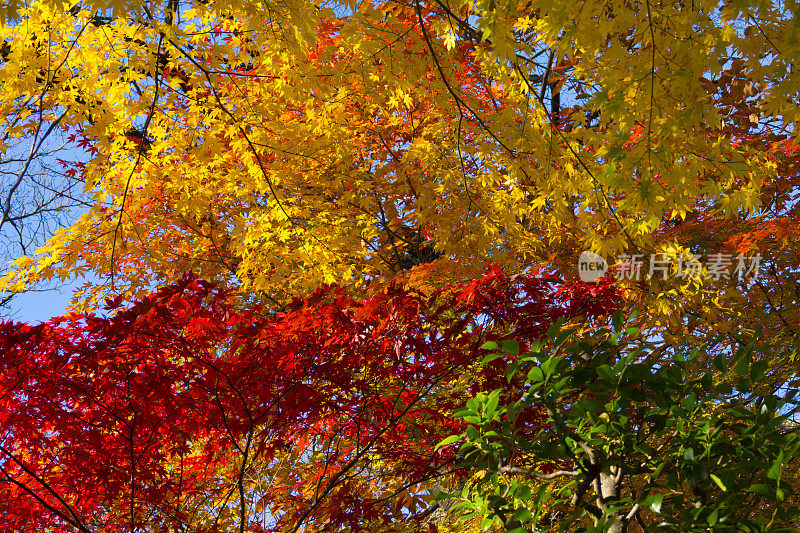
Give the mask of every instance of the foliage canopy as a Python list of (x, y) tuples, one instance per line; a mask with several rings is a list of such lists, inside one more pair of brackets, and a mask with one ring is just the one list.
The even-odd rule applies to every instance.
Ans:
[[(800, 52), (800, 9), (794, 2), (493, 0), (335, 1), (143, 0), (7, 1), (0, 9), (0, 168), (17, 168), (2, 209), (4, 224), (21, 192), (35, 186), (27, 166), (49, 158), (41, 143), (52, 131), (63, 135), (74, 156), (57, 160), (65, 181), (47, 181), (54, 198), (75, 200), (74, 188), (83, 186), (82, 213), (39, 249), (14, 260), (0, 281), (9, 295), (42, 282), (90, 277), (73, 304), (77, 311), (97, 310), (109, 296), (108, 317), (74, 313), (43, 327), (3, 323), (1, 491), (9, 526), (45, 530), (256, 530), (267, 522), (280, 530), (397, 527), (420, 523), (436, 487), (466, 482), (462, 504), (510, 526), (538, 516), (543, 500), (507, 500), (510, 489), (486, 507), (485, 490), (501, 490), (493, 461), (522, 447), (547, 467), (571, 468), (578, 496), (567, 511), (557, 495), (545, 502), (552, 524), (580, 515), (588, 527), (624, 530), (659, 493), (675, 528), (770, 522), (734, 513), (734, 474), (753, 479), (765, 513), (789, 523), (794, 496), (779, 483), (790, 478), (796, 439), (784, 423), (794, 414), (800, 327), (800, 294), (797, 287), (799, 81), (794, 63)], [(517, 349), (485, 367), (477, 364), (484, 336), (520, 340), (523, 354), (560, 317), (573, 332), (571, 358), (523, 359), (527, 374), (509, 374), (502, 400), (497, 392)], [(662, 260), (669, 268), (611, 282), (614, 271), (594, 285), (573, 281), (579, 251)], [(600, 326), (618, 306), (637, 311), (637, 332), (620, 348)], [(589, 485), (625, 471), (630, 483), (584, 506)], [(756, 255), (761, 269), (739, 276), (715, 269)], [(464, 433), (465, 446), (445, 457), (434, 450), (439, 439)], [(707, 470), (684, 454), (705, 437)], [(668, 481), (690, 485), (668, 492), (653, 476), (659, 462)], [(531, 435), (509, 426), (521, 408), (529, 418)], [(513, 490), (551, 490), (535, 474)], [(717, 508), (690, 495), (720, 490)], [(635, 373), (647, 397), (620, 386)], [(619, 449), (640, 462), (639, 470), (624, 470)], [(468, 413), (489, 402), (501, 419)], [(553, 444), (553, 427), (569, 431), (572, 440)], [(652, 420), (658, 448), (640, 438)], [(502, 438), (475, 431), (505, 424)], [(681, 267), (702, 262), (697, 275), (682, 275)], [(558, 381), (537, 379), (545, 365)], [(751, 381), (729, 387), (733, 374)]]

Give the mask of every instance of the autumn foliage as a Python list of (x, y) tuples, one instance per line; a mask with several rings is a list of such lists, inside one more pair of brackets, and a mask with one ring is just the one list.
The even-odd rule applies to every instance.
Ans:
[(2, 531), (233, 531), (366, 529), (391, 522), (414, 522), (431, 501), (430, 480), (446, 475), (453, 453), (436, 452), (435, 444), (462, 427), (451, 415), (472, 393), (497, 385), (504, 374), (503, 361), (473, 374), (485, 350), (479, 348), (486, 341), (538, 338), (555, 320), (605, 313), (619, 304), (614, 286), (561, 286), (543, 277), (509, 276), (495, 267), (470, 284), (448, 287), (426, 297), (393, 284), (360, 301), (337, 287), (324, 288), (276, 313), (258, 308), (238, 310), (230, 294), (189, 276), (128, 307), (110, 301), (105, 316), (73, 315), (36, 326), (6, 322), (0, 326), (3, 352), (0, 386), (2, 437), (0, 441), (0, 507)]
[[(472, 526), (576, 527), (568, 510), (579, 512), (586, 528), (624, 530), (669, 508), (675, 524), (722, 524), (747, 502), (790, 509), (794, 439), (800, 343), (800, 291), (797, 286), (800, 185), (798, 74), (800, 11), (792, 2), (500, 0), (329, 1), (153, 0), (13, 0), (0, 6), (0, 239), (17, 258), (2, 267), (0, 305), (39, 285), (85, 279), (67, 315), (38, 326), (5, 322), (0, 327), (0, 529), (11, 531), (299, 531), (446, 528), (448, 503), (433, 501), (440, 490), (475, 510)], [(576, 489), (557, 512), (538, 516), (560, 498), (522, 501), (543, 487), (556, 466), (565, 468)], [(620, 254), (665, 260), (665, 273), (612, 281)], [(611, 272), (592, 285), (575, 281), (578, 255), (586, 249), (607, 258)], [(745, 275), (709, 276), (708, 261), (758, 256), (760, 269)], [(708, 507), (708, 494), (751, 476), (750, 501), (725, 494), (725, 509)], [(596, 319), (620, 307), (631, 320), (629, 330), (616, 318), (617, 340)], [(626, 409), (652, 413), (654, 444)], [(525, 351), (552, 326), (550, 352)], [(518, 465), (497, 462), (534, 445), (538, 451)], [(765, 445), (741, 466), (763, 421)], [(650, 387), (646, 398), (627, 385), (631, 370)], [(509, 348), (484, 365), (486, 342)], [(467, 446), (460, 451), (435, 444), (458, 434)], [(681, 276), (686, 257), (700, 263), (696, 276)], [(713, 447), (719, 483), (705, 476)], [(520, 425), (494, 418), (488, 411), (519, 415)], [(603, 496), (602, 479), (611, 480), (618, 501)], [(516, 440), (490, 433), (503, 424)], [(525, 356), (529, 375), (514, 373)]]

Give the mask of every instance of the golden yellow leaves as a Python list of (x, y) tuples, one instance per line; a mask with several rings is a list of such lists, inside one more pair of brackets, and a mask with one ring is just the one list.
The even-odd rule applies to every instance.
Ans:
[[(731, 45), (743, 54), (737, 73), (753, 90), (742, 99), (761, 98), (758, 126), (785, 101), (795, 79), (787, 71), (776, 85), (763, 80), (769, 70), (757, 60), (751, 34), (731, 33), (729, 17), (716, 21), (671, 3), (650, 6), (652, 11), (624, 2), (582, 5), (534, 0), (530, 3), (457, 1), (449, 14), (425, 5), (423, 33), (416, 9), (364, 4), (337, 20), (330, 9), (299, 1), (270, 7), (217, 1), (186, 5), (179, 24), (166, 28), (164, 14), (91, 23), (89, 10), (68, 15), (40, 6), (25, 12), (27, 24), (52, 40), (47, 54), (5, 29), (1, 31), (21, 47), (0, 72), (4, 83), (0, 106), (11, 111), (18, 105), (13, 94), (45, 95), (50, 109), (69, 108), (64, 124), (82, 128), (97, 151), (87, 168), (86, 180), (95, 208), (42, 252), (41, 276), (62, 275), (82, 263), (100, 273), (114, 272), (115, 284), (134, 290), (189, 268), (211, 277), (236, 279), (253, 291), (301, 291), (326, 282), (364, 283), (379, 275), (396, 274), (408, 251), (425, 244), (467, 273), (499, 259), (511, 270), (574, 252), (579, 243), (609, 256), (633, 247), (654, 248), (663, 220), (686, 216), (698, 202), (709, 202), (726, 215), (758, 209), (760, 188), (776, 171), (761, 151), (747, 148), (716, 128), (723, 114), (708, 92), (712, 77), (733, 67), (718, 63)], [(29, 258), (16, 281), (34, 275), (36, 262)], [(768, 23), (764, 30), (777, 40), (789, 38)], [(419, 242), (412, 242), (400, 230), (417, 230)], [(24, 62), (46, 71), (45, 83)], [(11, 135), (26, 136), (27, 130), (9, 128)], [(205, 216), (215, 223), (195, 224)]]

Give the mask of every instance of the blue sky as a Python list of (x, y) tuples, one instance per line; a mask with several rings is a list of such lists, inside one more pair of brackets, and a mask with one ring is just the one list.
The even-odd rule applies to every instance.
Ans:
[(56, 289), (40, 292), (29, 292), (18, 295), (10, 304), (11, 312), (9, 318), (14, 320), (35, 323), (49, 320), (51, 317), (63, 314), (76, 287), (80, 286), (85, 280), (78, 280), (72, 284)]

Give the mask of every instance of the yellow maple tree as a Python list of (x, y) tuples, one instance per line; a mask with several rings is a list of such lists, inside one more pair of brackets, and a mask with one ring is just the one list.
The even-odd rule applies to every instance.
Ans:
[[(512, 269), (559, 260), (573, 268), (576, 252), (586, 247), (608, 256), (627, 250), (654, 252), (662, 249), (655, 232), (670, 218), (684, 218), (703, 200), (723, 217), (757, 211), (761, 187), (776, 175), (768, 155), (717, 127), (726, 120), (703, 83), (721, 73), (732, 56), (758, 90), (763, 121), (791, 124), (795, 118), (789, 100), (792, 14), (776, 6), (743, 12), (733, 6), (712, 17), (714, 2), (690, 8), (679, 3), (658, 5), (501, 3), (316, 5), (302, 2), (263, 7), (226, 2), (182, 3), (98, 3), (70, 8), (40, 1), (22, 7), (1, 31), (10, 51), (2, 67), (5, 116), (24, 114), (19, 98), (42, 95), (39, 106), (68, 111), (60, 123), (76, 131), (92, 149), (84, 175), (91, 206), (75, 225), (62, 231), (34, 257), (21, 259), (4, 284), (14, 291), (32, 280), (92, 271), (107, 281), (101, 290), (138, 293), (189, 268), (213, 278), (229, 278), (249, 292), (291, 295), (328, 282), (356, 284), (435, 259), (470, 274), (497, 260)], [(782, 51), (766, 66), (759, 38)], [(741, 24), (754, 17), (761, 30), (741, 31)]]

